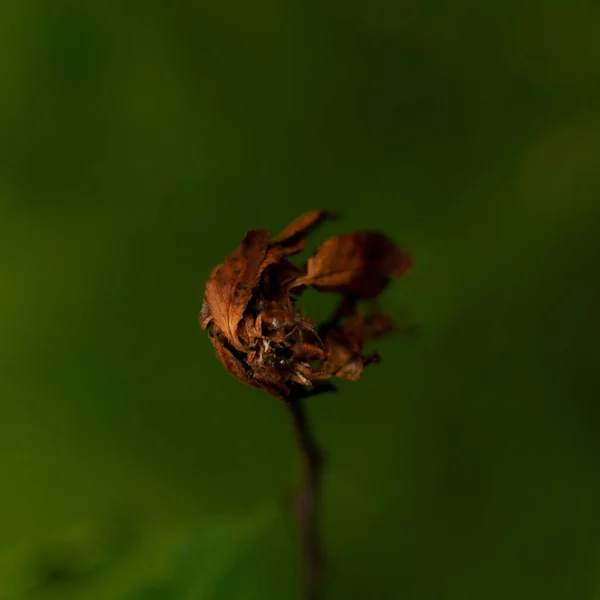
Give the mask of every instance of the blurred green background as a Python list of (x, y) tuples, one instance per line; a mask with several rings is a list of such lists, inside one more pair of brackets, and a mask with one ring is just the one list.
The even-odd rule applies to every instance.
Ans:
[[(324, 521), (330, 563), (327, 599), (400, 598), (404, 600), (600, 599), (600, 399), (598, 379), (600, 324), (600, 7), (596, 0), (444, 3), (438, 0), (315, 2), (17, 0), (0, 9), (0, 243), (2, 262), (0, 305), (0, 600), (285, 600), (297, 597), (297, 533), (285, 506), (299, 469), (286, 411), (277, 401), (232, 379), (219, 364), (197, 318), (209, 270), (233, 249), (249, 227), (277, 231), (302, 211), (322, 207), (342, 209), (344, 220), (328, 225), (311, 240), (311, 249), (327, 235), (359, 228), (380, 228), (413, 252), (416, 268), (382, 298), (387, 311), (422, 327), (417, 337), (386, 339), (376, 346), (385, 359), (358, 383), (341, 383), (339, 394), (313, 399), (309, 406), (317, 435), (328, 451)], [(323, 318), (333, 302), (308, 297), (306, 311)]]

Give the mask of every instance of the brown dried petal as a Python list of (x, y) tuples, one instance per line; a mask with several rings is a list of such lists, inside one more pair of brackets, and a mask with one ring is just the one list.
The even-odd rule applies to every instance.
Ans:
[(360, 353), (351, 348), (352, 344), (342, 331), (333, 330), (328, 333), (325, 342), (325, 355), (326, 359), (322, 370), (324, 377), (330, 377), (334, 375), (341, 376), (340, 373), (346, 373), (351, 376), (343, 378), (358, 379), (362, 372), (362, 358)]
[(241, 345), (237, 336), (237, 328), (248, 303), (259, 282), (268, 245), (268, 232), (259, 230), (252, 230), (247, 233), (238, 249), (226, 258), (225, 262), (214, 269), (206, 288), (205, 301), (215, 324), (223, 333), (232, 345), (239, 349)]
[(286, 400), (288, 393), (288, 389), (277, 377), (271, 378), (255, 378), (256, 373), (251, 369), (252, 365), (248, 363), (248, 356), (246, 360), (246, 367), (227, 347), (219, 338), (213, 338), (212, 341), (215, 348), (217, 357), (229, 373), (236, 377), (240, 381), (246, 385), (266, 391), (275, 397), (280, 400)]
[(304, 238), (325, 219), (330, 215), (327, 211), (322, 209), (307, 212), (294, 220), (281, 232), (273, 239), (272, 245), (283, 249), (285, 255), (290, 255), (301, 251), (304, 247)]
[(323, 349), (311, 344), (302, 343), (297, 345), (294, 351), (295, 356), (297, 360), (302, 361), (324, 360), (324, 353)]
[(239, 338), (245, 342), (245, 345), (252, 345), (254, 341), (262, 336), (261, 331), (257, 328), (255, 319), (250, 312), (246, 312), (239, 324), (237, 332)]
[(226, 347), (222, 341), (217, 338), (213, 338), (212, 340), (218, 358), (225, 367), (228, 372), (244, 383), (253, 387), (259, 387), (249, 374), (249, 371), (244, 366), (242, 362), (236, 358), (230, 350)]
[(209, 308), (208, 304), (205, 299), (203, 302), (202, 308), (199, 314), (199, 321), (203, 329), (206, 329), (212, 321), (212, 315)]
[(292, 286), (310, 285), (320, 290), (338, 292), (360, 298), (373, 298), (381, 292), (388, 282), (390, 276), (401, 277), (410, 267), (412, 262), (408, 254), (397, 246), (383, 234), (372, 232), (359, 232), (331, 238), (321, 245), (315, 254), (308, 260), (306, 276), (298, 278)]
[(364, 357), (361, 352), (367, 333), (363, 319), (359, 312), (355, 310), (354, 314), (346, 321), (341, 330), (333, 329), (328, 332), (325, 341), (325, 352), (326, 360), (323, 367), (323, 371), (328, 377), (333, 375), (348, 380), (357, 380), (361, 376), (364, 366), (370, 362), (372, 357)]
[(279, 262), (270, 266), (263, 271), (261, 282), (261, 289), (264, 293), (264, 296), (276, 301), (287, 306), (290, 302), (289, 294), (288, 290), (291, 283), (300, 276), (304, 274), (304, 271), (284, 258), (281, 258)]

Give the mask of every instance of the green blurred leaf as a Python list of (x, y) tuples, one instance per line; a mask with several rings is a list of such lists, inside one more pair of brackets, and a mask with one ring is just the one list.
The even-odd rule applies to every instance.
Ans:
[(176, 579), (179, 589), (179, 599), (184, 600), (217, 600), (221, 598), (220, 590), (227, 585), (229, 579), (236, 577), (237, 569), (255, 549), (260, 540), (274, 523), (279, 514), (278, 508), (274, 505), (251, 516), (217, 519), (212, 520), (196, 532), (186, 536), (178, 548), (176, 562)]

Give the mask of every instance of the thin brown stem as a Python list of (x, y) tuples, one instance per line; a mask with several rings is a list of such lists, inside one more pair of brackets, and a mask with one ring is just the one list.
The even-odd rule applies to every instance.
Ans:
[(303, 578), (303, 600), (317, 600), (320, 596), (323, 571), (323, 554), (320, 530), (320, 493), (323, 458), (312, 433), (308, 420), (304, 404), (304, 398), (298, 398), (288, 403), (295, 433), (302, 459), (302, 482), (298, 497), (298, 514), (302, 544)]

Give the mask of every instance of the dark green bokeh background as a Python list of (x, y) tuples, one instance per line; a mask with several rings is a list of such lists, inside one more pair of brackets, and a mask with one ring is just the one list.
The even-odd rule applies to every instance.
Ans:
[[(328, 598), (401, 598), (405, 600), (600, 599), (600, 417), (598, 376), (600, 325), (600, 6), (593, 0), (518, 2), (364, 1), (348, 2), (128, 2), (14, 0), (0, 10), (0, 174), (2, 285), (0, 296), (0, 599), (181, 600), (285, 600), (296, 597), (298, 541), (284, 505), (298, 466), (284, 406), (226, 375), (197, 321), (207, 275), (252, 227), (277, 230), (302, 211), (320, 206), (342, 209), (345, 217), (315, 237), (362, 228), (380, 228), (412, 251), (417, 267), (382, 298), (388, 312), (422, 326), (418, 338), (384, 340), (378, 346), (385, 361), (356, 384), (341, 384), (341, 393), (310, 402), (316, 433), (328, 450), (325, 527), (330, 558)], [(307, 309), (322, 318), (332, 304), (311, 297)]]

